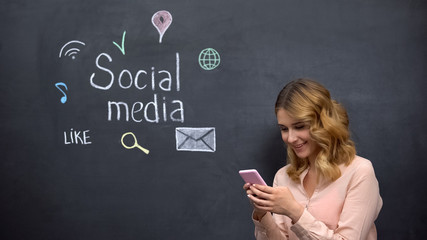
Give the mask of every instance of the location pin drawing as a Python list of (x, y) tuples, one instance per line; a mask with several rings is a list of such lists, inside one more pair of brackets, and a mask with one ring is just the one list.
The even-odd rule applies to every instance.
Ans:
[(152, 17), (152, 23), (154, 26), (158, 31), (160, 35), (159, 38), (159, 43), (162, 43), (162, 39), (164, 34), (171, 24), (172, 22), (172, 16), (169, 12), (165, 10), (163, 10), (156, 12)]

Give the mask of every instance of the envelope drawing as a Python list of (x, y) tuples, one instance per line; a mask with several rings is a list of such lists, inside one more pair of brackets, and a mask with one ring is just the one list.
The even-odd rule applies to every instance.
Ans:
[(175, 134), (176, 138), (176, 151), (189, 151), (210, 152), (216, 152), (216, 141), (215, 128), (212, 127), (200, 128), (178, 127), (180, 128), (176, 128)]

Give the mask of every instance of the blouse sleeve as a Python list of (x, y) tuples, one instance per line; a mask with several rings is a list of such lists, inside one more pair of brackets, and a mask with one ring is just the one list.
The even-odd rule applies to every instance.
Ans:
[[(261, 221), (253, 220), (255, 227), (255, 236), (257, 240), (284, 240), (289, 238), (287, 231), (287, 227), (285, 223), (282, 218), (275, 214), (272, 214), (268, 212), (264, 216)], [(273, 187), (278, 186), (277, 179), (277, 173), (273, 182)]]
[(253, 219), (255, 226), (255, 236), (257, 240), (277, 240), (288, 239), (288, 236), (286, 232), (286, 228), (283, 223), (279, 223), (274, 219), (274, 215), (270, 213), (266, 213), (266, 215), (260, 220), (262, 221), (257, 221)]
[(344, 205), (339, 220), (337, 229), (333, 230), (329, 229), (324, 223), (315, 219), (306, 209), (296, 224), (291, 226), (291, 230), (301, 239), (357, 239), (367, 239), (382, 206), (382, 200), (379, 194), (378, 182), (376, 178), (372, 164), (369, 162), (359, 166), (349, 185)]

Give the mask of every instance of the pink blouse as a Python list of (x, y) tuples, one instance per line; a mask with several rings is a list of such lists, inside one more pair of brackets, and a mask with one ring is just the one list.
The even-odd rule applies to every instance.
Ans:
[(266, 239), (324, 239), (373, 240), (378, 239), (374, 222), (376, 219), (382, 206), (382, 200), (379, 193), (379, 188), (372, 164), (369, 160), (356, 156), (349, 166), (340, 165), (341, 177), (332, 183), (324, 184), (318, 184), (311, 198), (308, 198), (305, 190), (303, 186), (303, 180), (309, 170), (307, 168), (300, 176), (300, 183), (296, 183), (289, 178), (286, 172), (287, 166), (280, 169), (276, 174), (274, 181), (273, 186), (287, 186), (290, 190), (297, 201), (306, 208), (297, 223), (292, 224), (291, 219), (283, 215), (273, 214), (267, 214), (259, 221), (253, 220), (255, 225), (255, 235), (257, 240)]

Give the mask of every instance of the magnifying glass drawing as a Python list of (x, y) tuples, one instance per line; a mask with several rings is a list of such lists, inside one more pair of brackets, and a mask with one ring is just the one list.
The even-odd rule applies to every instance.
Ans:
[[(136, 147), (138, 148), (146, 154), (149, 154), (149, 150), (144, 148), (138, 144), (136, 137), (132, 132), (127, 132), (122, 135), (121, 142), (124, 148), (125, 147), (127, 149), (131, 149)], [(123, 140), (124, 140), (124, 139), (127, 135), (131, 135), (133, 137), (134, 143), (134, 144), (130, 146), (125, 144)]]

